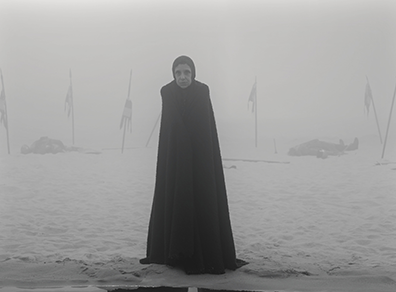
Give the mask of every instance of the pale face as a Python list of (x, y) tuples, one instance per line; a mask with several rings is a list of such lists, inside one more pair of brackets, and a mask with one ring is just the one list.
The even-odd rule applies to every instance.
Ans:
[(177, 85), (181, 87), (182, 88), (186, 88), (191, 84), (192, 80), (192, 71), (190, 67), (186, 64), (180, 64), (175, 68), (174, 73)]

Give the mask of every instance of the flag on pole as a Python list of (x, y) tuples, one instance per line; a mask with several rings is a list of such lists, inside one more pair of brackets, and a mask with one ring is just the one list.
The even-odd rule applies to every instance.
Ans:
[(2, 72), (0, 68), (2, 90), (0, 94), (0, 124), (3, 124), (6, 130), (8, 154), (10, 154), (9, 134), (8, 123), (8, 118), (6, 100), (4, 85), (4, 82)]
[(67, 109), (67, 114), (69, 118), (71, 113), (72, 115), (72, 142), (74, 146), (74, 107), (73, 94), (72, 79), (72, 75), (71, 70), (70, 68), (69, 74), (70, 82), (66, 96), (64, 107), (65, 112)]
[(8, 129), (8, 121), (6, 103), (4, 87), (3, 76), (1, 73), (2, 85), (2, 90), (0, 96), (0, 115), (1, 113), (0, 120), (0, 124), (3, 124), (6, 129)]
[(382, 137), (379, 124), (373, 97), (371, 89), (368, 78), (366, 75), (367, 85), (366, 83), (365, 100), (365, 106), (367, 113), (367, 118), (369, 114), (369, 109), (371, 104), (372, 104), (375, 117), (378, 131), (381, 144), (382, 144)]
[(66, 96), (64, 108), (66, 112), (67, 109), (68, 118), (69, 117), (71, 112), (73, 109), (73, 100), (72, 87), (73, 86), (69, 85), (68, 91)]
[(256, 94), (256, 80), (251, 90), (250, 95), (248, 101), (248, 109), (249, 107), (249, 103), (252, 102), (252, 113), (255, 112), (256, 108), (257, 97)]
[(364, 103), (365, 101), (365, 107), (367, 115), (368, 117), (369, 113), (369, 109), (371, 104), (372, 98), (372, 93), (368, 80), (367, 81), (365, 93), (365, 98)]
[(250, 101), (252, 104), (252, 113), (256, 114), (255, 115), (255, 145), (257, 148), (257, 123), (258, 125), (257, 120), (257, 78), (255, 78), (255, 81), (251, 90), (248, 101), (248, 110), (249, 108)]
[(6, 107), (5, 94), (4, 89), (3, 87), (1, 92), (0, 99), (0, 112), (1, 116), (0, 119), (0, 123), (1, 125), (2, 123), (7, 130), (7, 114)]
[(132, 71), (131, 69), (129, 82), (128, 95), (125, 104), (123, 112), (121, 119), (120, 128), (124, 128), (123, 133), (123, 137), (122, 144), (121, 153), (123, 153), (125, 140), (125, 135), (127, 127), (129, 128), (130, 132), (132, 132), (132, 102), (130, 98), (130, 92), (132, 75)]
[(125, 103), (124, 110), (122, 116), (120, 125), (120, 129), (127, 126), (131, 133), (132, 129), (131, 125), (132, 121), (131, 119), (132, 117), (132, 101), (129, 99), (127, 99)]

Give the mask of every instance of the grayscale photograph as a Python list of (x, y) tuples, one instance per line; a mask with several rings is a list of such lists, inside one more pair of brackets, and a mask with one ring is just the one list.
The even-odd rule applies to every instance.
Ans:
[(396, 60), (396, 0), (11, 0), (0, 1), (0, 292), (45, 291), (63, 292), (150, 291), (194, 292), (229, 291), (305, 291), (396, 292)]

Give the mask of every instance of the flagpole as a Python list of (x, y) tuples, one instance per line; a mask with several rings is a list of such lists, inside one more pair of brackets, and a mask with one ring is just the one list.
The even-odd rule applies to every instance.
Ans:
[[(375, 115), (377, 127), (379, 134), (381, 144), (383, 143), (382, 138), (382, 137), (379, 124), (376, 110), (373, 97), (371, 93), (371, 99), (373, 106), (374, 113)], [(368, 77), (366, 75), (366, 78), (370, 88), (371, 90), (371, 87), (369, 83)]]
[(390, 113), (388, 121), (386, 133), (385, 140), (383, 147), (382, 155), (381, 160), (384, 156), (385, 150), (387, 142), (388, 135), (389, 131), (390, 124), (393, 108), (395, 100), (396, 92), (396, 87), (395, 85), (395, 89), (390, 110)]
[(145, 147), (147, 148), (151, 139), (153, 133), (159, 121), (161, 114), (159, 114), (159, 115), (152, 130), (148, 140)]
[(8, 154), (10, 154), (9, 136), (9, 128), (8, 117), (7, 106), (5, 96), (5, 91), (3, 77), (2, 70), (0, 69), (1, 76), (2, 88), (2, 89), (4, 93), (4, 98), (5, 116), (6, 120), (4, 121), (6, 126), (5, 129), (6, 127), (7, 144)]
[(122, 146), (121, 153), (123, 153), (124, 149), (125, 134), (126, 132), (126, 125), (124, 125), (123, 135)]
[(257, 95), (257, 77), (256, 75), (255, 80), (256, 93), (255, 96), (255, 146), (257, 149), (257, 139), (258, 141), (257, 136), (257, 103), (258, 105), (257, 98), (258, 100)]
[[(124, 119), (124, 129), (123, 134), (122, 147), (122, 151), (121, 151), (123, 154), (124, 147), (125, 137), (127, 122), (126, 124), (126, 119)], [(131, 83), (132, 73), (132, 69), (130, 72), (130, 78), (129, 82), (128, 93), (127, 100), (131, 99), (130, 98), (130, 93)], [(132, 126), (131, 124), (131, 128), (132, 130)], [(131, 118), (132, 120), (132, 117)]]
[(73, 95), (72, 80), (72, 76), (71, 69), (69, 69), (70, 83), (71, 91), (71, 95), (72, 105), (71, 103), (72, 109), (71, 108), (72, 114), (72, 143), (74, 146), (75, 141), (74, 136), (75, 138), (74, 131), (74, 100)]

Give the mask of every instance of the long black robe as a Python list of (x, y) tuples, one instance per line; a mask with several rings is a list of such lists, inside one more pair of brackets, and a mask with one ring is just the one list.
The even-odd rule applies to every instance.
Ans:
[(157, 162), (156, 181), (148, 234), (147, 249), (147, 257), (141, 262), (180, 266), (188, 273), (208, 273), (219, 274), (224, 273), (226, 268), (234, 270), (245, 263), (236, 259), (234, 243), (231, 227), (222, 163), (216, 126), (208, 86), (198, 81), (193, 80), (192, 84), (187, 89), (182, 89), (173, 81), (161, 88), (162, 104), (162, 112)]

